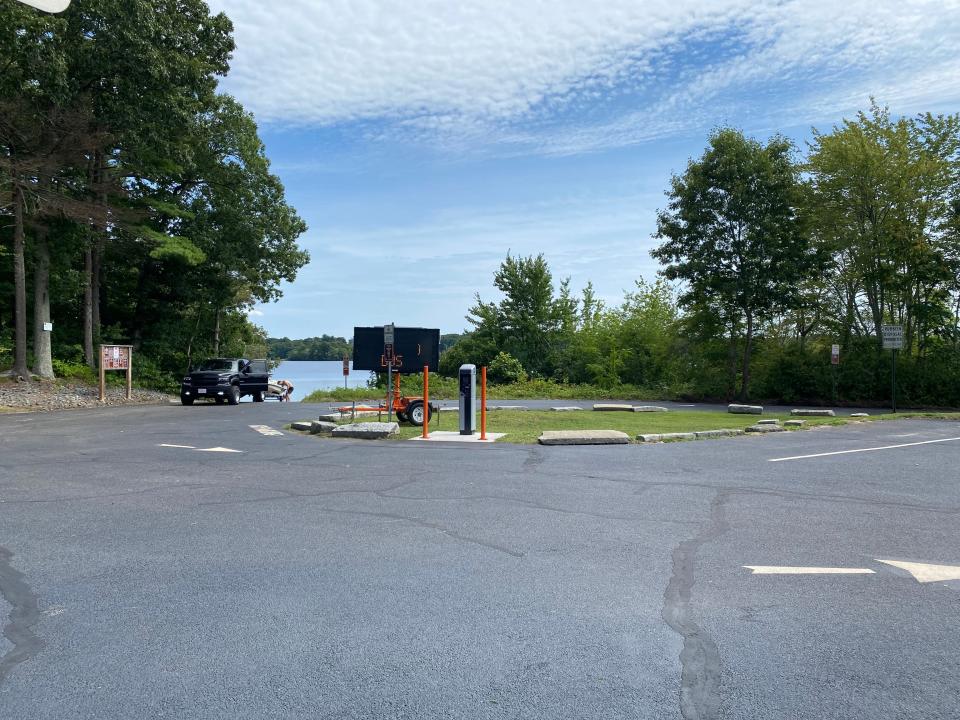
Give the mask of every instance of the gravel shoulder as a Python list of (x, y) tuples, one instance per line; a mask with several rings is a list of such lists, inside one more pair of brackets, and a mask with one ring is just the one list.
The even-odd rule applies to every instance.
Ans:
[(76, 382), (58, 381), (24, 382), (0, 381), (0, 412), (22, 411), (44, 412), (80, 408), (92, 408), (124, 405), (167, 404), (174, 397), (165, 393), (134, 388), (131, 401), (125, 398), (125, 387), (106, 387), (106, 402), (100, 402), (98, 387)]

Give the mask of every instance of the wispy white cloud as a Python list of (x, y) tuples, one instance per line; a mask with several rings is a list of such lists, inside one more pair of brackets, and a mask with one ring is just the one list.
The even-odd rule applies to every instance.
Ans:
[[(510, 0), (292, 0), (269, 4), (258, 0), (213, 0), (212, 7), (226, 11), (235, 21), (238, 49), (227, 86), (264, 121), (291, 124), (339, 125), (361, 121), (388, 121), (362, 130), (371, 137), (402, 134), (466, 147), (493, 143), (505, 151), (569, 154), (597, 148), (632, 144), (709, 126), (727, 114), (765, 115), (778, 122), (806, 123), (817, 115), (862, 107), (870, 94), (910, 112), (918, 104), (960, 102), (956, 48), (960, 39), (960, 3), (956, 0), (788, 0), (776, 3), (753, 0), (606, 0), (602, 2)], [(574, 122), (553, 121), (574, 109)]]

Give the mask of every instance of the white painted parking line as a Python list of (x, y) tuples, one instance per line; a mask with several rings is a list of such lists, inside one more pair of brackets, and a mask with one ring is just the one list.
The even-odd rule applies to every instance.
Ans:
[(770, 462), (779, 462), (849, 454), (871, 452), (916, 446), (948, 442), (960, 440), (960, 437), (948, 438), (900, 444), (867, 448), (819, 453), (806, 455), (769, 459)]
[(890, 560), (876, 559), (879, 562), (908, 571), (920, 583), (943, 582), (955, 580), (960, 580), (960, 566), (938, 565)]
[(172, 444), (159, 444), (160, 447), (174, 448), (185, 449), (196, 449), (195, 446), (180, 445)]
[(875, 571), (865, 568), (821, 567), (776, 566), (743, 566), (751, 570), (753, 575), (762, 574), (791, 575), (824, 574), (875, 574)]
[(216, 447), (212, 448), (198, 449), (197, 452), (204, 452), (227, 453), (242, 453), (245, 451), (236, 450), (228, 448), (222, 447)]
[(273, 428), (269, 426), (263, 425), (250, 425), (249, 427), (262, 435), (267, 436), (281, 436), (284, 434), (282, 432)]

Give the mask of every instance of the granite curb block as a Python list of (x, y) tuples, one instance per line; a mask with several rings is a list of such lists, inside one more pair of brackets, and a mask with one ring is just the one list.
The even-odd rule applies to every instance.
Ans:
[(794, 419), (785, 421), (784, 426), (787, 427), (803, 427), (807, 421), (798, 419)]
[(661, 442), (662, 438), (662, 434), (641, 434), (637, 436), (637, 441), (645, 443), (654, 443)]
[(835, 412), (831, 409), (793, 409), (790, 416), (813, 417), (835, 417)]
[(562, 406), (560, 407), (551, 407), (550, 410), (557, 412), (566, 412), (581, 411), (585, 409), (577, 406)]
[(763, 414), (763, 406), (735, 404), (730, 404), (728, 407), (728, 412), (734, 414)]
[(781, 420), (774, 418), (764, 419), (756, 421), (756, 425), (779, 425)]
[(593, 411), (601, 411), (610, 412), (614, 411), (627, 412), (634, 412), (634, 406), (627, 404), (599, 403), (592, 406)]
[(660, 436), (662, 441), (695, 440), (696, 438), (696, 434), (692, 432), (687, 433), (665, 433)]
[(664, 407), (656, 406), (633, 406), (633, 412), (645, 413), (658, 412), (668, 412), (668, 408)]
[(713, 429), (715, 430), (699, 431), (694, 433), (697, 439), (703, 439), (719, 437), (730, 437), (744, 435), (744, 430), (740, 429)]
[(745, 428), (745, 433), (763, 433), (782, 432), (786, 432), (785, 428), (778, 425), (756, 425)]
[(613, 430), (563, 430), (559, 431), (544, 431), (537, 441), (542, 445), (595, 445), (628, 444), (630, 440), (629, 436), (625, 433)]
[(399, 434), (399, 425), (395, 422), (383, 423), (385, 422), (364, 422), (337, 426), (332, 432), (332, 436), (337, 437), (361, 439), (383, 439), (391, 435)]
[(849, 416), (852, 418), (865, 418), (870, 417), (870, 413), (853, 413)]
[(525, 411), (529, 409), (525, 406), (509, 405), (487, 405), (487, 412), (494, 411), (510, 410), (515, 411)]
[(291, 423), (291, 428), (298, 431), (307, 432), (311, 431), (313, 422), (311, 421), (295, 421)]
[(330, 433), (338, 426), (336, 423), (323, 421), (313, 421), (311, 424), (310, 433), (315, 434)]

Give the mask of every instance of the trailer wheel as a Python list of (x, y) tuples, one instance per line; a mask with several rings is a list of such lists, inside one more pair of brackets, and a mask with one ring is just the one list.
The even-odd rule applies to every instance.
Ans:
[[(406, 413), (410, 422), (415, 426), (423, 426), (425, 413), (424, 406), (422, 401), (414, 401), (409, 405)], [(428, 420), (432, 419), (432, 410), (428, 410), (427, 418)]]
[(398, 410), (398, 411), (394, 412), (398, 422), (407, 422), (409, 419), (407, 413)]

